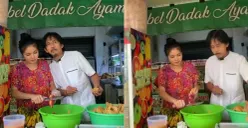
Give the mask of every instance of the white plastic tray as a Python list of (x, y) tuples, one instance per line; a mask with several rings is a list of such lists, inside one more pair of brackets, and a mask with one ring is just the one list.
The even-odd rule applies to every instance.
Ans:
[(124, 128), (124, 126), (115, 126), (101, 125), (94, 125), (86, 124), (82, 124), (75, 127), (76, 128)]
[(248, 128), (248, 123), (218, 123), (220, 124), (216, 124), (215, 128)]

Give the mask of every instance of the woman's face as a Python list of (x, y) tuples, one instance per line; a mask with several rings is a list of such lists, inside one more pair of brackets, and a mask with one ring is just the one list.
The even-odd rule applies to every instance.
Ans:
[(38, 57), (39, 55), (37, 47), (34, 45), (31, 45), (27, 46), (23, 53), (24, 58), (25, 60), (28, 64), (32, 64), (37, 63)]
[(168, 58), (171, 65), (177, 66), (181, 65), (182, 61), (182, 53), (178, 48), (175, 48), (171, 49), (171, 50), (168, 55)]

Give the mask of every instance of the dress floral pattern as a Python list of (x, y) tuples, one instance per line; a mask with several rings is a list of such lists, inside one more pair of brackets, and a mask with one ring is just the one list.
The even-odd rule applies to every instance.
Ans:
[[(35, 94), (40, 94), (40, 95), (48, 97), (50, 93), (50, 86), (53, 81), (53, 80), (48, 63), (47, 62), (43, 60), (39, 60), (37, 69), (33, 70), (31, 70), (22, 62), (13, 67), (12, 72), (11, 70), (10, 77), (11, 85), (14, 86), (20, 91), (24, 93)], [(31, 108), (35, 110), (39, 109), (41, 107), (49, 105), (48, 101), (44, 101), (43, 103), (39, 104), (33, 104), (30, 99), (17, 99), (17, 108), (24, 107)]]
[[(178, 72), (173, 71), (169, 65), (165, 65), (159, 72), (158, 79), (158, 86), (160, 86), (164, 87), (167, 93), (171, 96), (175, 98), (180, 100), (184, 100), (187, 105), (189, 102), (189, 94), (191, 90), (197, 83), (199, 76), (198, 72), (194, 66), (190, 63), (188, 62), (184, 62), (183, 66), (182, 71)], [(168, 108), (172, 108), (172, 103), (170, 103), (166, 101), (164, 101), (164, 107)]]

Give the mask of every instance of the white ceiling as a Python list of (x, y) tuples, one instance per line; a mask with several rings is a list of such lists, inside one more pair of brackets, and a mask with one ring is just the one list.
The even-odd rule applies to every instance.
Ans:
[[(148, 4), (148, 7), (156, 7), (167, 6), (171, 4), (176, 4), (174, 5), (179, 4), (190, 3), (195, 2), (199, 2), (199, 0), (147, 0)], [(204, 1), (208, 1), (210, 0), (206, 0)]]

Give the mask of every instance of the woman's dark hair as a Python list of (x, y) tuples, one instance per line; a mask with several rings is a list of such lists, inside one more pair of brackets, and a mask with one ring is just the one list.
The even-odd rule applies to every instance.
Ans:
[[(64, 45), (63, 40), (63, 39), (58, 33), (54, 32), (49, 32), (45, 34), (43, 38), (44, 49), (45, 47), (46, 49), (46, 41), (47, 39), (52, 37), (56, 39), (59, 43)], [(62, 50), (65, 51), (65, 50), (64, 46)]]
[(171, 38), (167, 38), (167, 42), (164, 46), (164, 51), (166, 55), (167, 56), (168, 56), (171, 50), (175, 48), (176, 48), (180, 51), (182, 52), (181, 46), (180, 45), (175, 39)]
[(213, 30), (209, 32), (207, 37), (206, 40), (209, 45), (211, 45), (211, 41), (212, 39), (217, 40), (222, 43), (225, 44), (229, 44), (229, 38), (226, 32), (222, 30)]
[(38, 46), (35, 39), (33, 39), (30, 35), (26, 33), (22, 33), (21, 36), (21, 38), (19, 42), (19, 49), (22, 55), (28, 46), (32, 45), (38, 49)]

